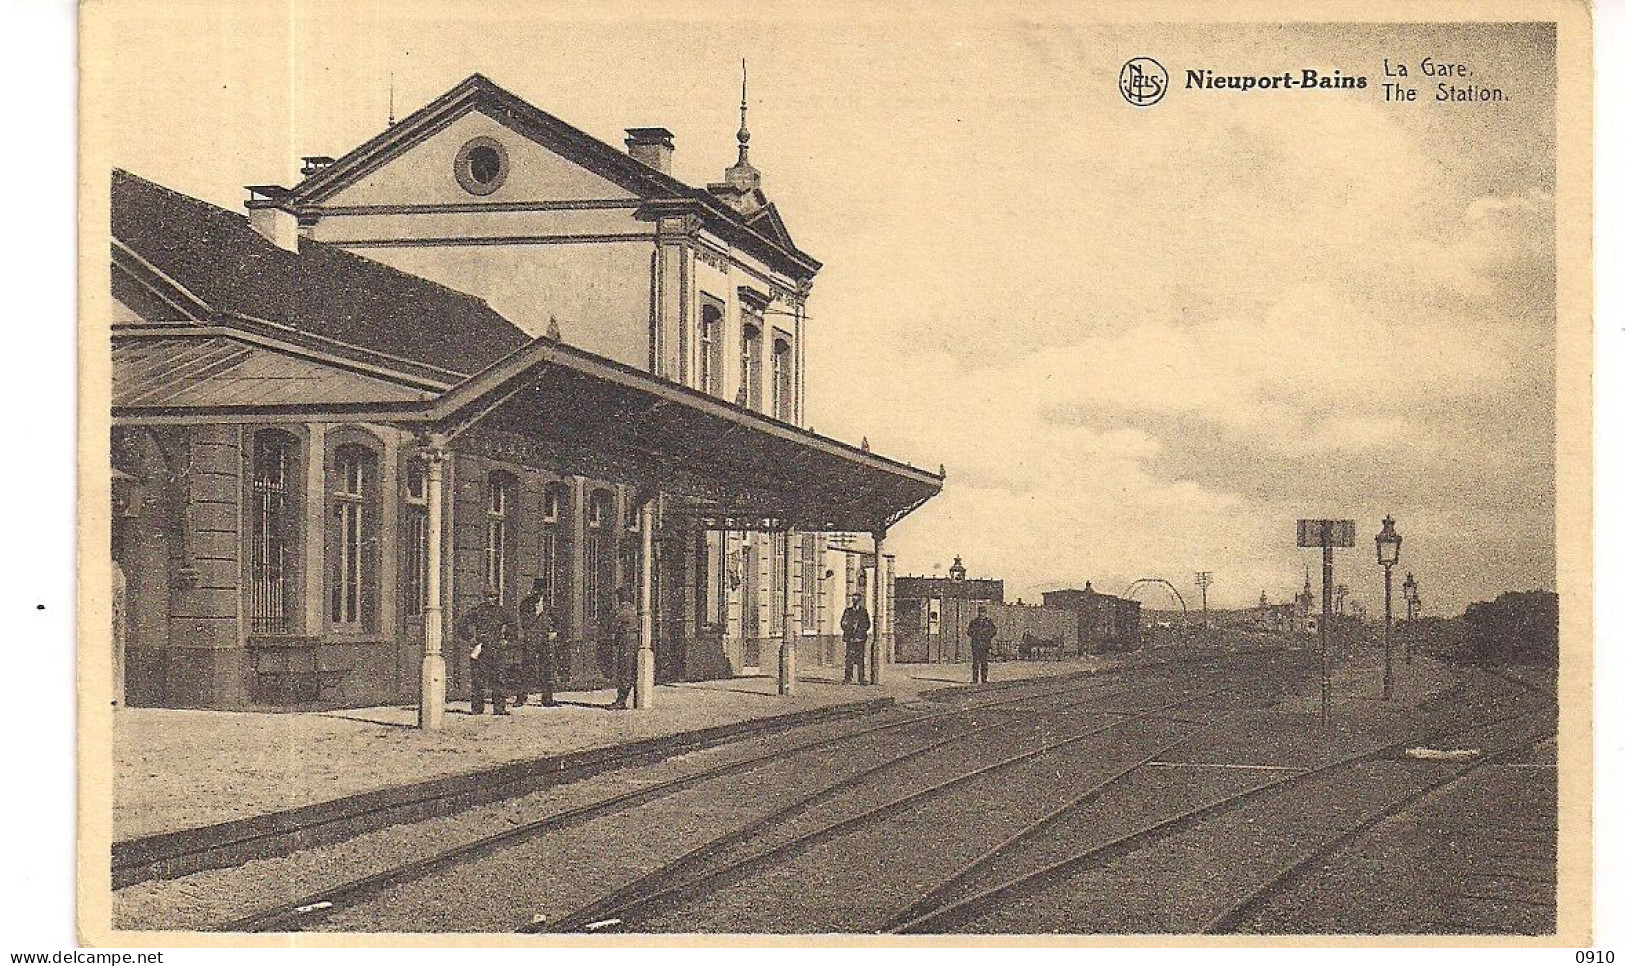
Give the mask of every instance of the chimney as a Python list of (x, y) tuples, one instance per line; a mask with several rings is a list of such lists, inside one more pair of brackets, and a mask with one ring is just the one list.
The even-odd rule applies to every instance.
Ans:
[(626, 143), (630, 157), (663, 174), (670, 175), (672, 171), (672, 157), (674, 150), (673, 134), (668, 129), (657, 127), (626, 129), (627, 136)]
[(297, 254), (299, 250), (298, 243), (299, 234), (297, 215), (276, 207), (254, 207), (249, 210), (249, 221), (252, 228), (279, 248)]
[(251, 195), (244, 206), (248, 208), (250, 226), (277, 247), (298, 254), (299, 220), (294, 213), (277, 206), (292, 194), (291, 189), (274, 185), (251, 185), (246, 187)]

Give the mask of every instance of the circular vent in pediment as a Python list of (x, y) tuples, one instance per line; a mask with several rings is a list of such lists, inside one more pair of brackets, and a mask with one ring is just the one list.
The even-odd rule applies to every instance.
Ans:
[(455, 175), (460, 185), (467, 191), (476, 195), (487, 195), (497, 190), (505, 181), (509, 168), (508, 155), (500, 143), (493, 138), (481, 136), (471, 139), (458, 152), (454, 167)]

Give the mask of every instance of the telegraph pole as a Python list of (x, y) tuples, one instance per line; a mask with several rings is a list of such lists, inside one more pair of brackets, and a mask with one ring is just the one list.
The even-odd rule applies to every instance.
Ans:
[(1209, 626), (1207, 591), (1213, 580), (1211, 572), (1197, 572), (1195, 578), (1197, 586), (1201, 589), (1203, 617), (1203, 625), (1206, 630)]

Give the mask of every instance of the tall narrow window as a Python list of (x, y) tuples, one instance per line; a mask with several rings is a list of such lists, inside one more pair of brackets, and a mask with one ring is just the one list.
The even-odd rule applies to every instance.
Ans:
[(762, 403), (761, 391), (762, 341), (761, 329), (758, 324), (746, 323), (742, 328), (741, 359), (742, 398), (739, 402), (754, 410), (760, 410)]
[(773, 414), (777, 419), (788, 422), (793, 420), (793, 391), (792, 387), (793, 365), (789, 337), (776, 333), (772, 355)]
[(694, 583), (696, 595), (696, 622), (699, 627), (716, 624), (716, 604), (710, 579), (713, 569), (710, 532), (702, 528), (696, 530), (693, 548), (694, 570)]
[(740, 634), (744, 641), (743, 664), (748, 667), (761, 667), (761, 639), (764, 614), (761, 597), (761, 547), (759, 539), (747, 535), (743, 538), (740, 550), (741, 579), (740, 596)]
[(500, 603), (508, 603), (508, 579), (509, 514), (514, 488), (513, 478), (502, 472), (493, 472), (489, 475), (487, 488), (484, 569), (484, 585), (489, 590), (494, 590)]
[(771, 557), (769, 564), (769, 585), (767, 589), (768, 602), (768, 626), (765, 636), (776, 637), (782, 635), (784, 626), (783, 622), (787, 573), (785, 569), (785, 549), (789, 534), (782, 531), (770, 533), (768, 548)]
[(421, 460), (413, 460), (407, 464), (401, 519), (401, 535), (404, 557), (402, 571), (402, 604), (405, 615), (411, 617), (421, 616), (426, 608), (428, 566), (427, 467)]
[(730, 619), (730, 595), (738, 583), (740, 576), (738, 572), (738, 560), (729, 556), (729, 533), (724, 529), (716, 541), (714, 558), (715, 566), (712, 571), (713, 593), (715, 611), (715, 623), (725, 631)]
[(819, 593), (822, 576), (817, 543), (817, 535), (813, 533), (802, 533), (799, 538), (800, 544), (801, 577), (800, 586), (801, 608), (801, 632), (806, 633), (817, 633), (821, 631), (820, 622)]
[(723, 308), (720, 304), (705, 296), (700, 309), (700, 323), (698, 329), (698, 369), (697, 388), (707, 393), (719, 394), (721, 390)]
[(613, 553), (612, 494), (606, 490), (594, 490), (588, 500), (583, 555), (583, 588), (585, 611), (589, 626), (596, 630), (609, 612), (610, 604), (609, 595), (613, 593), (613, 570), (615, 563)]
[(641, 514), (638, 491), (630, 490), (624, 492), (621, 502), (623, 527), (627, 535), (620, 540), (620, 579), (623, 585), (633, 588), (634, 595), (640, 594), (643, 555), (641, 539), (637, 535), (641, 528)]
[(332, 549), (329, 586), (331, 623), (340, 628), (362, 628), (370, 623), (375, 595), (376, 565), (376, 519), (377, 485), (376, 458), (372, 450), (364, 446), (348, 444), (335, 449), (330, 477), (330, 498), (332, 505), (330, 545)]
[(553, 484), (544, 488), (540, 537), (540, 556), (538, 574), (544, 579), (544, 599), (549, 610), (556, 613), (560, 598), (560, 588), (563, 582), (563, 563), (560, 524), (563, 517), (563, 505), (568, 496), (564, 484)]
[(297, 440), (289, 434), (275, 430), (263, 430), (254, 434), (250, 500), (249, 596), (248, 605), (249, 631), (254, 634), (284, 634), (290, 631), (292, 607), (293, 546), (296, 520), (292, 497)]

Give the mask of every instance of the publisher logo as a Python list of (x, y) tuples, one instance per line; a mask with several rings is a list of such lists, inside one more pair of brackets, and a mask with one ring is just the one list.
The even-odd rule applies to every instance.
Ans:
[(1136, 57), (1126, 62), (1120, 72), (1119, 89), (1125, 100), (1134, 107), (1149, 107), (1162, 99), (1169, 87), (1169, 76), (1165, 68), (1156, 60), (1148, 57)]

